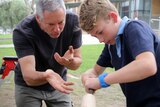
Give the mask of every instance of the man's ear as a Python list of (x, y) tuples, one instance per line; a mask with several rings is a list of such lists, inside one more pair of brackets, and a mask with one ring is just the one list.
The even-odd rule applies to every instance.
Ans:
[(118, 14), (115, 12), (111, 12), (108, 14), (111, 19), (116, 23), (117, 23), (118, 19)]
[(39, 16), (36, 14), (35, 13), (35, 17), (38, 23), (40, 23), (40, 21), (41, 21)]

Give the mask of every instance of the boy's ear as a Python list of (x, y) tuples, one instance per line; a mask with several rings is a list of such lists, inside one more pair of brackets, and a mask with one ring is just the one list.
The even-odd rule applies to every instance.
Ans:
[(118, 21), (118, 17), (117, 13), (113, 12), (111, 12), (108, 14), (111, 19), (116, 23)]

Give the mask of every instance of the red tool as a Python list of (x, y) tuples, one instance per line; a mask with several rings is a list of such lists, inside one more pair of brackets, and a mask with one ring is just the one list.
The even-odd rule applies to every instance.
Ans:
[(8, 75), (10, 71), (15, 69), (16, 63), (18, 60), (18, 58), (14, 56), (5, 56), (1, 59), (3, 59), (2, 65), (0, 69), (0, 75), (2, 75), (0, 79), (0, 87), (2, 85), (2, 81), (4, 80), (7, 75), (8, 77)]

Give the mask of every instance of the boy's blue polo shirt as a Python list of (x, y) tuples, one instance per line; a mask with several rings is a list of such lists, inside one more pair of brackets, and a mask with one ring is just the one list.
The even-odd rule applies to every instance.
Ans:
[(142, 53), (143, 52), (152, 52), (155, 56), (157, 64), (157, 72), (155, 75), (148, 78), (144, 79), (143, 80), (129, 83), (120, 84), (121, 87), (123, 92), (126, 97), (127, 103), (127, 107), (159, 107), (160, 105), (160, 42), (159, 38), (155, 35), (151, 28), (144, 22), (137, 20), (139, 21), (134, 21), (130, 20), (132, 21), (127, 22), (126, 26), (125, 26), (123, 34), (120, 36), (121, 44), (121, 57), (118, 57), (117, 52), (116, 45), (110, 45), (110, 47), (106, 44), (97, 62), (97, 64), (103, 67), (112, 67), (116, 69), (114, 70), (117, 70), (125, 66), (131, 62), (135, 60), (136, 56)]

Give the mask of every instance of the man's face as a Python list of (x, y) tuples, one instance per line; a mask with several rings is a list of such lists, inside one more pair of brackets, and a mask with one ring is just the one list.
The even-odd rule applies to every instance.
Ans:
[(37, 19), (40, 26), (42, 30), (46, 32), (51, 38), (58, 38), (63, 30), (64, 29), (65, 21), (65, 11), (63, 9), (59, 9), (53, 12), (48, 11), (44, 11), (43, 15), (43, 19), (41, 21), (38, 17)]
[(92, 35), (92, 36), (97, 38), (99, 41), (107, 44), (111, 44), (111, 45), (115, 44), (115, 39), (117, 32), (117, 27), (116, 29), (115, 24), (113, 20), (107, 20), (101, 19), (96, 22), (96, 27), (95, 25), (94, 29), (89, 32), (88, 33)]

